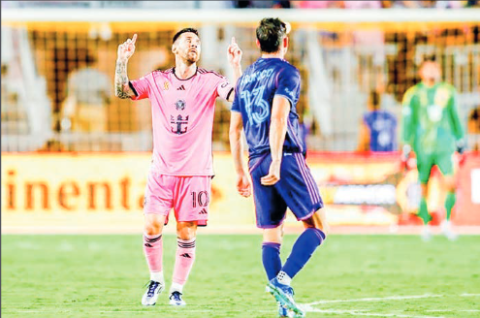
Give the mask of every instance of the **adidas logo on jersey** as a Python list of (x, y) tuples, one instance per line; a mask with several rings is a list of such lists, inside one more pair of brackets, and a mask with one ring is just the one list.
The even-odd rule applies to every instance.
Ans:
[(207, 214), (209, 213), (205, 210), (207, 209), (203, 209), (198, 213), (201, 214)]
[(178, 88), (176, 89), (178, 90), (185, 90), (185, 89), (184, 85), (182, 85)]

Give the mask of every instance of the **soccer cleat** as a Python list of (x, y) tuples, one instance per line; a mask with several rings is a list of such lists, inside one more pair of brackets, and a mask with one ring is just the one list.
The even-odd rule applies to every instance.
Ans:
[(295, 314), (293, 311), (289, 310), (288, 310), (279, 303), (278, 304), (278, 317), (298, 318), (306, 317), (304, 316), (306, 315), (299, 314)]
[(305, 313), (302, 309), (298, 307), (293, 298), (294, 293), (292, 288), (290, 286), (282, 284), (276, 279), (278, 278), (273, 278), (267, 285), (268, 292), (272, 294), (280, 305), (286, 309), (287, 311), (292, 310), (295, 317), (304, 317)]
[(147, 306), (153, 306), (156, 304), (158, 297), (160, 294), (164, 289), (164, 284), (161, 283), (156, 281), (151, 280), (149, 283), (146, 291), (142, 298), (142, 305)]
[(442, 233), (451, 241), (453, 241), (457, 239), (457, 234), (453, 232), (450, 221), (445, 220), (443, 221), (442, 221), (441, 225), (440, 225)]
[(429, 226), (428, 225), (424, 225), (422, 229), (421, 236), (421, 237), (424, 242), (427, 242), (431, 240), (432, 236), (432, 234)]
[(289, 315), (289, 311), (279, 303), (278, 304), (278, 316), (281, 317), (290, 317)]
[(173, 292), (172, 292), (169, 298), (170, 299), (169, 304), (173, 306), (185, 306), (186, 304), (184, 300), (182, 298), (182, 293), (178, 292), (179, 291), (175, 291)]

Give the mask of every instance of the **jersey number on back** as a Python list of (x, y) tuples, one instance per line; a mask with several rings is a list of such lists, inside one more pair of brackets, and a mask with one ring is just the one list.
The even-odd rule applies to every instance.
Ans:
[(270, 106), (268, 102), (263, 99), (263, 94), (266, 86), (262, 86), (249, 91), (242, 91), (240, 96), (244, 101), (246, 107), (246, 111), (248, 116), (250, 125), (259, 124), (263, 122), (269, 117), (270, 113)]

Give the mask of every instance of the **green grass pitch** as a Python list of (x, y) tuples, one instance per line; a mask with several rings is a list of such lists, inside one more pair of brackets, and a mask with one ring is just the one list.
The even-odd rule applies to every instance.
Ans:
[[(1, 317), (85, 317), (89, 318), (100, 317), (276, 317), (276, 305), (272, 297), (264, 291), (266, 280), (261, 262), (261, 237), (257, 235), (200, 235), (197, 240), (197, 257), (195, 266), (184, 291), (187, 308), (169, 308), (167, 292), (161, 295), (157, 306), (145, 308), (140, 303), (148, 273), (143, 254), (140, 235), (64, 235), (38, 236), (2, 235)], [(419, 318), (425, 317), (466, 318), (480, 317), (480, 236), (463, 236), (453, 243), (442, 237), (434, 237), (431, 242), (423, 243), (418, 236), (348, 236), (332, 235), (316, 253), (309, 263), (293, 282), (297, 302), (310, 305), (306, 317), (390, 317)], [(167, 285), (170, 281), (176, 245), (174, 236), (166, 235), (164, 241), (164, 263)], [(285, 259), (296, 237), (288, 235), (282, 247), (282, 255)]]

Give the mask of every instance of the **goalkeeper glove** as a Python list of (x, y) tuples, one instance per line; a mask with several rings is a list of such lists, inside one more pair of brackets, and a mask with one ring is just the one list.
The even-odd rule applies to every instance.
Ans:
[(404, 145), (402, 150), (401, 159), (401, 164), (403, 168), (404, 169), (408, 170), (416, 166), (416, 159), (412, 158), (411, 157), (411, 150), (412, 152), (410, 145)]
[(456, 142), (456, 150), (459, 154), (463, 154), (465, 152), (466, 148), (466, 143), (464, 139), (461, 139)]

